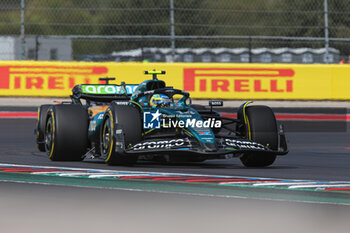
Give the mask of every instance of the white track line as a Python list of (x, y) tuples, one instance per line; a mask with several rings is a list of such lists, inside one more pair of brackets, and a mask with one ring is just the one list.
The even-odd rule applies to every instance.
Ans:
[(326, 188), (339, 187), (343, 187), (345, 188), (350, 187), (350, 184), (336, 184), (322, 185), (318, 184), (320, 185), (300, 185), (290, 186), (289, 189), (295, 189), (312, 188)]
[(264, 182), (266, 183), (257, 183), (252, 185), (255, 186), (282, 186), (297, 185), (310, 184), (314, 184), (317, 182), (284, 182), (272, 183), (268, 183)]
[(218, 198), (237, 199), (255, 200), (266, 201), (273, 201), (282, 202), (297, 203), (314, 204), (327, 205), (346, 206), (350, 206), (350, 203), (340, 203), (342, 202), (336, 203), (330, 202), (308, 201), (301, 200), (281, 199), (264, 198), (252, 197), (237, 196), (221, 195), (209, 194), (193, 193), (177, 192), (153, 190), (133, 189), (124, 188), (108, 187), (98, 187), (78, 185), (73, 185), (50, 183), (40, 182), (22, 181), (4, 180), (0, 180), (0, 182), (11, 183), (16, 183), (33, 184), (37, 185), (58, 186), (69, 187), (97, 189), (116, 190), (124, 191), (139, 192), (157, 193), (164, 194), (171, 194), (191, 196), (210, 197)]
[(287, 186), (292, 185), (290, 186), (305, 185), (315, 185), (319, 186), (323, 184), (321, 183), (330, 184), (338, 184), (349, 185), (350, 183), (350, 182), (334, 181), (324, 182), (304, 181), (306, 182), (285, 182), (267, 183), (257, 183), (252, 185), (255, 186)]
[[(129, 176), (131, 175), (136, 177), (141, 176), (139, 177), (144, 176), (154, 176), (154, 174), (151, 174), (151, 175), (147, 173), (141, 174), (131, 174), (133, 173), (129, 174), (102, 174), (104, 173), (100, 174), (89, 175), (89, 178), (93, 178), (108, 177), (122, 177)], [(159, 174), (159, 176), (165, 175), (163, 174)]]
[[(112, 170), (96, 169), (82, 168), (60, 167), (47, 166), (33, 165), (28, 165), (10, 164), (0, 163), (0, 166), (19, 167), (31, 167), (47, 169), (63, 169), (68, 171), (44, 172), (32, 172), (31, 174), (41, 175), (48, 174), (56, 174), (60, 176), (80, 176), (77, 174), (87, 175), (91, 178), (113, 177), (134, 176), (184, 176), (189, 177), (194, 176), (198, 177), (199, 176), (216, 178), (251, 179), (257, 179), (255, 183), (242, 181), (234, 182), (224, 182), (218, 183), (222, 185), (231, 184), (250, 184), (253, 186), (267, 186), (272, 185), (276, 186), (287, 185), (287, 183), (279, 182), (273, 182), (273, 180), (290, 180), (292, 179), (278, 178), (249, 177), (239, 176), (231, 176), (209, 175), (197, 174), (175, 173), (152, 172), (138, 171), (124, 171)], [(296, 182), (289, 182), (291, 186), (289, 187), (290, 189), (307, 188), (316, 188), (339, 187), (350, 187), (350, 181), (325, 181), (325, 182), (306, 180), (293, 180)], [(73, 171), (83, 171), (78, 173)], [(271, 180), (271, 183), (266, 181)]]
[[(23, 167), (32, 167), (50, 169), (64, 169), (68, 170), (85, 171), (94, 172), (92, 171), (99, 172), (114, 172), (123, 173), (127, 175), (130, 174), (144, 173), (157, 175), (160, 174), (166, 175), (181, 176), (202, 176), (207, 177), (228, 178), (240, 178), (255, 179), (274, 180), (278, 179), (279, 180), (288, 180), (284, 178), (276, 178), (258, 177), (238, 176), (233, 176), (213, 175), (202, 174), (182, 173), (176, 173), (156, 172), (135, 171), (119, 170), (114, 170), (98, 169), (84, 168), (64, 167), (45, 166), (37, 165), (26, 165), (12, 164), (0, 163), (0, 166), (4, 166)], [(59, 172), (63, 172), (61, 171), (56, 171)]]

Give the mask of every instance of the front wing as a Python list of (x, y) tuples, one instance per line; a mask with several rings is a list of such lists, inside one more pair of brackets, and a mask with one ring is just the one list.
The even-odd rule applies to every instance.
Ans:
[(123, 148), (123, 145), (121, 143), (117, 144), (116, 151), (124, 153), (136, 154), (163, 153), (183, 153), (183, 152), (200, 154), (205, 155), (217, 155), (234, 154), (248, 152), (253, 152), (266, 153), (280, 155), (284, 155), (288, 153), (287, 145), (286, 144), (284, 135), (280, 135), (280, 141), (278, 150), (273, 150), (268, 147), (256, 142), (250, 140), (233, 138), (216, 138), (216, 144), (215, 149), (210, 149), (202, 143), (199, 143), (189, 138), (180, 138), (170, 139), (172, 138), (146, 140), (136, 144), (128, 148)]

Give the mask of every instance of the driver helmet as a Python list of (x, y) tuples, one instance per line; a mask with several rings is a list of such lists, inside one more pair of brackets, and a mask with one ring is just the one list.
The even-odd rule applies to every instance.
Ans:
[(168, 107), (170, 105), (171, 101), (171, 100), (167, 95), (161, 94), (156, 94), (152, 96), (150, 100), (150, 105), (154, 107)]

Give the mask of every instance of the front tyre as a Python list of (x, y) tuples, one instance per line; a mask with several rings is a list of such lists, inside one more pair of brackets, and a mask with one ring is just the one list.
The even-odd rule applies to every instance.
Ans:
[[(107, 164), (112, 165), (130, 165), (136, 163), (138, 156), (133, 154), (126, 154), (123, 150), (127, 147), (135, 144), (141, 141), (142, 137), (142, 120), (141, 115), (139, 111), (136, 107), (132, 106), (127, 106), (117, 105), (112, 103), (105, 113), (100, 135), (101, 147), (101, 154)], [(117, 136), (117, 133), (121, 135)], [(116, 127), (118, 124), (118, 129)], [(118, 144), (118, 149), (116, 148)]]
[[(245, 133), (248, 139), (259, 143), (269, 147), (272, 150), (278, 150), (278, 132), (276, 119), (272, 109), (266, 106), (248, 106), (245, 110), (246, 123), (245, 124)], [(250, 153), (244, 153), (244, 155), (240, 158), (242, 163), (247, 167), (264, 167), (272, 165), (276, 158), (276, 154), (264, 153), (248, 152)], [(243, 121), (245, 119), (240, 119)]]
[(54, 105), (50, 107), (47, 113), (45, 132), (45, 148), (50, 159), (54, 161), (79, 161), (83, 160), (83, 157), (87, 150), (88, 142), (87, 133), (88, 135), (88, 115), (83, 106), (73, 104), (71, 105)]

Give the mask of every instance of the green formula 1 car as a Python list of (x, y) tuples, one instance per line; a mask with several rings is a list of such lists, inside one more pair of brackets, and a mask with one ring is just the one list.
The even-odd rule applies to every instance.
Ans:
[(278, 128), (273, 110), (266, 106), (254, 106), (247, 102), (238, 107), (237, 118), (224, 117), (212, 107), (222, 106), (222, 100), (209, 100), (209, 106), (191, 104), (190, 94), (185, 91), (167, 87), (165, 82), (158, 79), (158, 75), (166, 73), (162, 71), (146, 71), (145, 74), (152, 74), (153, 78), (145, 81), (138, 85), (132, 85), (122, 82), (120, 86), (108, 83), (115, 78), (102, 78), (107, 84), (83, 84), (75, 86), (72, 91), (71, 102), (52, 105), (40, 105), (36, 133), (36, 142), (40, 151), (46, 151), (50, 159), (54, 161), (65, 161), (82, 160), (86, 157), (103, 159), (107, 164), (134, 164), (138, 159), (153, 160), (165, 162), (198, 162), (210, 159), (222, 159), (234, 157), (239, 157), (245, 166), (263, 167), (271, 165), (275, 160), (277, 155), (283, 155), (288, 153), (284, 132)]

